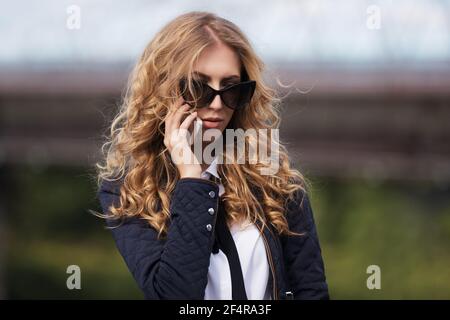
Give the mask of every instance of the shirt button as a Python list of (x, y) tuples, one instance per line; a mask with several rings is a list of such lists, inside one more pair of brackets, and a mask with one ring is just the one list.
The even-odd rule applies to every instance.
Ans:
[(212, 215), (214, 214), (215, 210), (213, 208), (209, 208), (208, 211), (209, 214)]
[(215, 192), (214, 191), (210, 191), (209, 194), (210, 197), (213, 198), (215, 197)]
[(212, 225), (211, 224), (207, 224), (206, 227), (207, 230), (210, 231), (212, 230)]

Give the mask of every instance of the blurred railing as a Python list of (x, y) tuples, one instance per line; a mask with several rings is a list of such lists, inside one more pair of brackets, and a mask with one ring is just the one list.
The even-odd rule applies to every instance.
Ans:
[[(271, 69), (267, 76), (271, 85), (285, 97), (282, 113), (281, 139), (286, 142), (296, 164), (313, 175), (340, 176), (360, 176), (385, 179), (422, 179), (438, 181), (450, 181), (450, 70), (446, 68), (420, 69), (396, 68), (347, 69), (332, 67), (310, 67), (286, 65)], [(3, 70), (0, 75), (0, 107), (1, 113), (0, 162), (4, 164), (27, 163), (35, 165), (91, 165), (98, 160), (102, 134), (106, 132), (108, 123), (118, 106), (130, 69), (124, 66), (113, 68), (84, 68), (80, 70), (63, 69), (56, 71)], [(289, 88), (278, 87), (276, 77), (284, 84), (292, 84)]]

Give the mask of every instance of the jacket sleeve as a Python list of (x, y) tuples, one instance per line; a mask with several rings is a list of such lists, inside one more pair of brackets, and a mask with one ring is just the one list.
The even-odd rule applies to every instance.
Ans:
[(298, 191), (293, 200), (288, 202), (287, 218), (290, 230), (299, 233), (306, 233), (302, 236), (282, 236), (283, 254), (289, 282), (293, 291), (294, 299), (303, 299), (316, 300), (329, 299), (328, 287), (326, 281), (324, 266), (319, 241), (312, 210), (308, 195), (302, 191)]
[[(207, 283), (207, 276), (214, 236), (216, 216), (218, 205), (218, 185), (211, 181), (198, 178), (183, 178), (178, 181), (172, 196), (170, 206), (171, 219), (166, 239), (157, 239), (157, 231), (149, 226), (146, 221), (137, 217), (129, 218), (121, 223), (117, 221), (107, 220), (107, 224), (112, 227), (113, 236), (119, 251), (142, 291), (146, 299), (204, 299), (204, 293)], [(108, 213), (112, 204), (119, 205), (119, 186), (114, 186), (109, 182), (103, 182), (100, 188), (98, 196), (104, 213)], [(210, 207), (214, 209), (214, 214), (211, 213)]]

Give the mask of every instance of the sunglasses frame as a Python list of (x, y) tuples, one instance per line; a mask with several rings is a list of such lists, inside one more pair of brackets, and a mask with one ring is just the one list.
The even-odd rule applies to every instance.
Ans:
[[(203, 108), (208, 106), (215, 98), (218, 94), (220, 96), (221, 100), (224, 104), (226, 106), (231, 109), (235, 110), (239, 110), (244, 108), (251, 100), (253, 96), (256, 86), (256, 81), (252, 80), (244, 81), (238, 83), (232, 84), (224, 88), (217, 90), (213, 88), (206, 83), (200, 82), (202, 81), (194, 80), (199, 82), (203, 83), (201, 84), (207, 86), (212, 93), (212, 98), (210, 98), (210, 101), (206, 102), (204, 106), (196, 108)], [(232, 89), (237, 86), (241, 86), (239, 85), (250, 85), (250, 89), (251, 95), (249, 100), (244, 106), (235, 108), (231, 106), (229, 106), (223, 98), (222, 95), (226, 92)], [(182, 79), (179, 83), (185, 84), (186, 80)], [(196, 107), (187, 102), (185, 103), (187, 103), (192, 107)], [(182, 90), (183, 85), (180, 86), (181, 90)], [(183, 97), (184, 99), (184, 95), (182, 92)]]

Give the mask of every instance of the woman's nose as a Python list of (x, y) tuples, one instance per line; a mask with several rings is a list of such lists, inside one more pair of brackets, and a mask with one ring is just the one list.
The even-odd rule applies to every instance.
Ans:
[(210, 104), (209, 107), (213, 109), (218, 109), (222, 108), (222, 101), (220, 95), (217, 94), (213, 100)]

